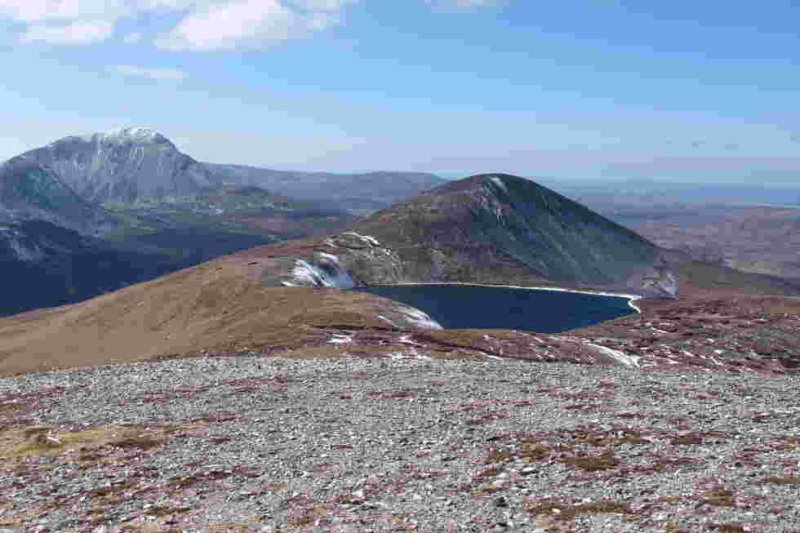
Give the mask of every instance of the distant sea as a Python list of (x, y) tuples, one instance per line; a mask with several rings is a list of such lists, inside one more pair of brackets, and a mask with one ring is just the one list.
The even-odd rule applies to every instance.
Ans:
[(422, 310), (427, 313), (444, 327), (450, 329), (510, 329), (534, 331), (544, 333), (559, 333), (635, 313), (629, 304), (629, 298), (561, 291), (469, 285), (381, 285), (367, 287), (360, 290), (402, 302)]

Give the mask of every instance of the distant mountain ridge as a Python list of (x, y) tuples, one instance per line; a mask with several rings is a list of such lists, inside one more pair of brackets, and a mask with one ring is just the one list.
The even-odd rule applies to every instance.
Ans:
[[(9, 160), (17, 170), (24, 167), (31, 173), (47, 174), (59, 181), (86, 202), (99, 204), (114, 203), (133, 203), (141, 199), (185, 197), (200, 194), (210, 188), (232, 185), (241, 187), (256, 186), (298, 200), (318, 203), (331, 208), (373, 211), (448, 182), (434, 174), (415, 172), (393, 172), (343, 173), (284, 171), (243, 165), (203, 163), (183, 153), (165, 136), (148, 128), (128, 127), (109, 132), (61, 138), (45, 146), (28, 151)], [(4, 172), (0, 169), (0, 183), (4, 180)]]
[(448, 181), (431, 173), (382, 171), (363, 173), (338, 173), (285, 171), (241, 165), (225, 165), (206, 163), (207, 168), (221, 176), (227, 181), (241, 185), (256, 185), (299, 200), (311, 201), (357, 212), (369, 212), (386, 207), (427, 190), (444, 184)]

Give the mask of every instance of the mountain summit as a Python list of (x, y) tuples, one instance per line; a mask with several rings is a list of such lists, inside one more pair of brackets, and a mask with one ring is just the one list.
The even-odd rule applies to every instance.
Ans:
[(220, 180), (202, 164), (181, 152), (163, 135), (147, 128), (128, 127), (104, 133), (65, 137), (43, 147), (28, 151), (15, 158), (25, 161), (31, 167), (38, 167), (40, 172), (50, 172), (86, 201), (99, 203), (114, 202), (131, 203), (141, 198), (195, 195), (204, 187), (218, 185)]
[(404, 262), (409, 280), (424, 282), (452, 281), (529, 285), (547, 282), (571, 286), (581, 286), (629, 291), (653, 297), (674, 297), (677, 283), (660, 249), (639, 235), (607, 219), (584, 206), (530, 180), (506, 174), (482, 174), (446, 184), (426, 192), (413, 199), (378, 212), (356, 225), (356, 231), (376, 237), (380, 242), (396, 251)]

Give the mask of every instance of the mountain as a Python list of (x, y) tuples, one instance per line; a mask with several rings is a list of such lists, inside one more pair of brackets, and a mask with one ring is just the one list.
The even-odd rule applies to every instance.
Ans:
[(698, 261), (730, 267), (737, 270), (781, 278), (794, 283), (800, 282), (800, 203), (800, 188), (741, 186), (725, 184), (681, 184), (616, 181), (595, 182), (551, 181), (558, 190), (610, 219), (631, 229), (663, 248), (680, 251), (684, 255)]
[(39, 165), (32, 161), (22, 157), (17, 157), (0, 164), (0, 222), (11, 225), (17, 222), (32, 220), (43, 220), (84, 233), (95, 234), (112, 223), (112, 217), (100, 206), (82, 197), (63, 181), (59, 177), (51, 168)]
[(223, 178), (180, 151), (161, 134), (144, 128), (126, 128), (112, 132), (62, 138), (48, 145), (24, 153), (0, 165), (0, 255), (3, 275), (0, 282), (0, 314), (14, 313), (33, 308), (75, 302), (127, 284), (139, 282), (228, 253), (289, 238), (296, 238), (337, 231), (353, 218), (342, 211), (296, 201), (260, 188), (225, 184)]
[(239, 165), (223, 165), (206, 163), (207, 168), (228, 182), (240, 185), (256, 185), (299, 200), (309, 201), (348, 210), (355, 213), (366, 213), (387, 207), (397, 202), (448, 182), (434, 174), (411, 172), (377, 172), (346, 174), (311, 172), (283, 171)]
[(109, 202), (131, 203), (141, 198), (161, 198), (197, 194), (202, 188), (222, 184), (221, 179), (210, 171), (202, 164), (180, 151), (164, 136), (154, 131), (144, 128), (129, 127), (107, 133), (65, 137), (43, 147), (28, 151), (15, 158), (25, 162), (33, 168), (41, 169), (54, 175), (85, 201), (102, 204)]
[(528, 286), (551, 286), (623, 293), (658, 299), (762, 294), (791, 296), (800, 294), (799, 284), (773, 276), (742, 272), (723, 265), (702, 262), (680, 251), (662, 249), (630, 230), (545, 187), (526, 179), (502, 174), (478, 175), (452, 182), (355, 222), (348, 231), (322, 238), (287, 241), (264, 249), (269, 260), (258, 262), (262, 283), (268, 286), (310, 286), (348, 288), (361, 285), (407, 283), (460, 282)]
[(406, 266), (405, 277), (410, 280), (423, 282), (452, 281), (526, 285), (555, 284), (592, 287), (660, 297), (673, 297), (678, 284), (668, 257), (657, 246), (635, 233), (601, 216), (582, 205), (530, 180), (505, 174), (484, 174), (448, 183), (409, 200), (378, 212), (355, 224), (354, 231), (373, 236), (386, 246), (396, 251)]

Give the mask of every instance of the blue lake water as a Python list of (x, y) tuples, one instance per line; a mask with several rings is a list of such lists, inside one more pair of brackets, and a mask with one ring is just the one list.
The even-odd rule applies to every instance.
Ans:
[(384, 285), (367, 287), (360, 290), (402, 302), (424, 311), (447, 329), (510, 329), (534, 331), (544, 333), (557, 333), (628, 315), (636, 311), (630, 307), (628, 298), (571, 292), (503, 287), (463, 285)]

